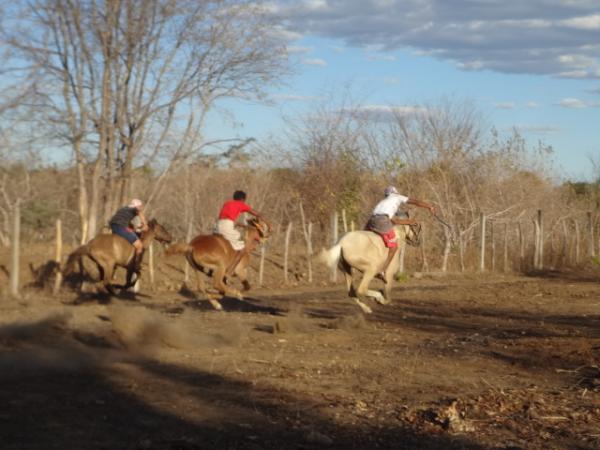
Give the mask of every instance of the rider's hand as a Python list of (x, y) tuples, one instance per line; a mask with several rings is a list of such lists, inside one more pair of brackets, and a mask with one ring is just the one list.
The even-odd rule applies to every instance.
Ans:
[(432, 205), (430, 205), (429, 208), (428, 208), (431, 213), (431, 214), (435, 215), (436, 211), (434, 206)]

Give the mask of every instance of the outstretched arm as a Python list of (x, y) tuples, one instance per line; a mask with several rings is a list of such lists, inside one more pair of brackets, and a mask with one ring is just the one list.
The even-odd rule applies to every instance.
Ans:
[(435, 214), (435, 207), (432, 205), (424, 201), (412, 198), (409, 198), (407, 202), (405, 203), (417, 206), (422, 208), (427, 209), (433, 214)]
[(403, 219), (394, 217), (391, 220), (394, 225), (416, 225), (419, 223), (415, 220), (413, 219)]
[(261, 213), (253, 209), (248, 210), (250, 211), (246, 211), (250, 214), (254, 216), (266, 224), (270, 231), (271, 229), (272, 231), (272, 227), (271, 225), (264, 217)]

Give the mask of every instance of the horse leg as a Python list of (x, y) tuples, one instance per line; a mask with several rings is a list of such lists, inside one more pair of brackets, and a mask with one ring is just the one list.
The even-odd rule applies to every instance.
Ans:
[(247, 259), (242, 259), (238, 265), (235, 270), (235, 273), (238, 277), (242, 283), (243, 287), (243, 291), (247, 291), (251, 288), (250, 284), (247, 279), (247, 273), (248, 259), (246, 258)]
[(213, 276), (214, 282), (214, 286), (218, 291), (222, 295), (227, 295), (238, 298), (238, 299), (242, 300), (243, 298), (242, 294), (238, 290), (234, 288), (230, 288), (226, 286), (223, 280), (225, 273), (225, 267), (219, 266), (214, 272)]
[(356, 292), (357, 297), (354, 299), (357, 303), (365, 313), (371, 313), (372, 311), (369, 307), (360, 301), (366, 297), (372, 297), (379, 303), (384, 302), (383, 295), (378, 291), (368, 289), (369, 284), (376, 274), (377, 272), (372, 269), (367, 269), (364, 273)]
[(391, 300), (392, 278), (387, 278), (388, 276), (386, 273), (386, 277), (389, 281), (385, 284), (383, 292), (383, 300), (378, 303), (385, 304), (391, 304)]
[(224, 309), (218, 300), (213, 294), (207, 292), (202, 273), (200, 271), (196, 271), (197, 289), (199, 292), (205, 296), (213, 308), (220, 311)]
[(102, 269), (103, 275), (102, 279), (104, 287), (109, 294), (113, 296), (117, 295), (112, 284), (112, 280), (114, 276), (115, 270), (115, 265), (107, 265)]
[(344, 275), (347, 287), (348, 296), (352, 298), (356, 297), (355, 288), (354, 290), (352, 275), (352, 267), (342, 258), (340, 258), (338, 266)]

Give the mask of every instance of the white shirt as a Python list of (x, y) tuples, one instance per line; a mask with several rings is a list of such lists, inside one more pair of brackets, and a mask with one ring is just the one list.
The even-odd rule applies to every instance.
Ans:
[(406, 203), (409, 199), (408, 197), (398, 194), (390, 194), (385, 198), (377, 204), (373, 210), (372, 215), (387, 215), (391, 219), (396, 213), (398, 209), (401, 205)]

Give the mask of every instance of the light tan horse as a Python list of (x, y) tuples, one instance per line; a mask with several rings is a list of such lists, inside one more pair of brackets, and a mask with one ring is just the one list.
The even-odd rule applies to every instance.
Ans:
[[(387, 282), (384, 287), (383, 294), (379, 291), (369, 289), (370, 282), (381, 269), (388, 255), (388, 251), (381, 237), (372, 231), (359, 230), (345, 233), (334, 246), (328, 249), (323, 249), (318, 259), (332, 269), (337, 266), (344, 274), (347, 286), (348, 294), (365, 313), (372, 313), (372, 309), (361, 301), (366, 297), (371, 297), (381, 304), (389, 304), (391, 300), (390, 296), (393, 280), (393, 276), (399, 269), (399, 251), (387, 268), (386, 275)], [(418, 228), (405, 225), (395, 225), (394, 227), (398, 240), (398, 245), (403, 246), (405, 241), (418, 246)], [(353, 269), (363, 273), (362, 278), (357, 289), (354, 288), (352, 274)]]
[[(196, 270), (197, 284), (198, 291), (205, 295), (215, 310), (223, 310), (218, 299), (226, 295), (242, 299), (242, 293), (238, 290), (225, 284), (224, 278), (227, 268), (235, 256), (235, 251), (229, 242), (223, 236), (215, 234), (198, 235), (187, 244), (175, 244), (169, 247), (166, 252), (167, 255), (184, 254), (189, 264)], [(244, 240), (248, 254), (241, 259), (234, 272), (243, 284), (243, 291), (250, 290), (250, 285), (247, 279), (247, 271), (250, 253), (258, 242), (267, 238), (268, 228), (262, 221), (253, 218), (248, 220)], [(213, 287), (218, 291), (219, 295), (208, 292), (203, 280), (202, 273), (213, 277)]]
[[(115, 295), (114, 286), (125, 290), (134, 285), (138, 278), (132, 278), (135, 271), (135, 249), (127, 240), (120, 236), (113, 234), (100, 234), (86, 244), (79, 247), (73, 252), (69, 256), (62, 272), (64, 278), (73, 272), (76, 264), (80, 265), (79, 270), (83, 276), (83, 267), (82, 258), (87, 257), (93, 261), (97, 267), (100, 275), (100, 281), (108, 293)], [(172, 238), (168, 231), (153, 218), (148, 224), (148, 230), (142, 233), (140, 237), (144, 250), (148, 247), (153, 239), (166, 243), (171, 242)], [(112, 285), (111, 282), (117, 267), (124, 267), (127, 271), (125, 285)]]

